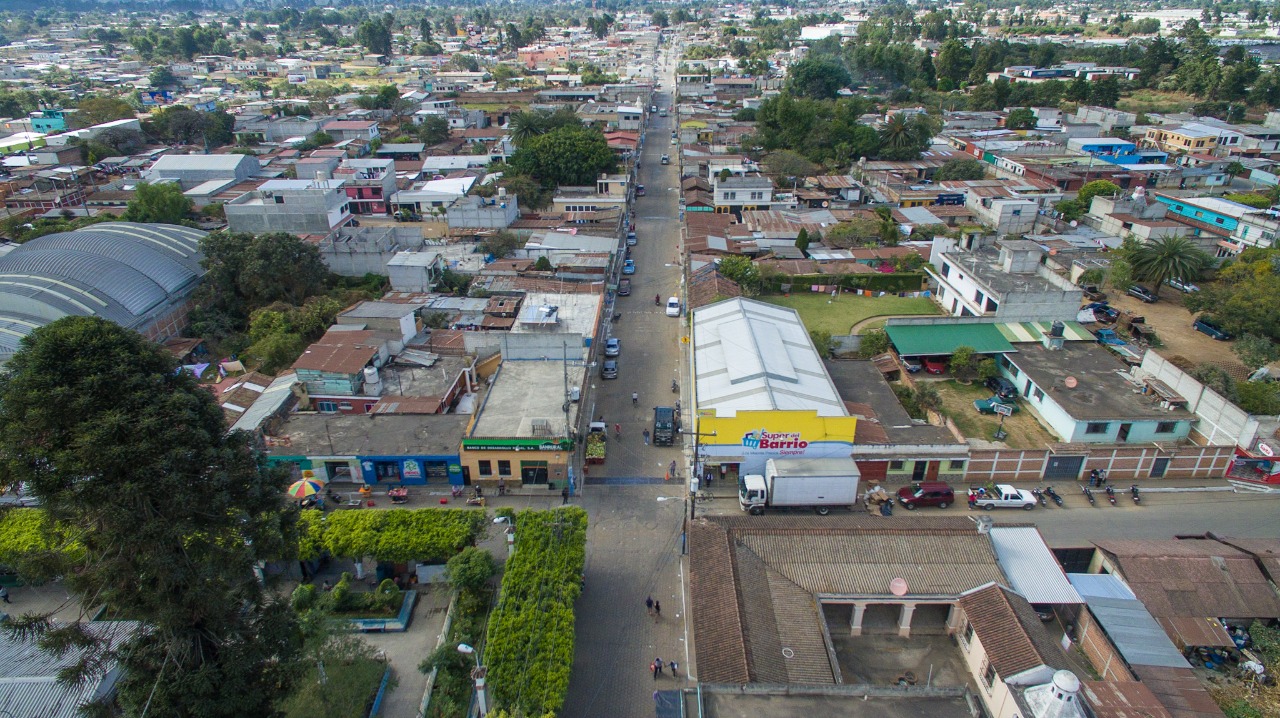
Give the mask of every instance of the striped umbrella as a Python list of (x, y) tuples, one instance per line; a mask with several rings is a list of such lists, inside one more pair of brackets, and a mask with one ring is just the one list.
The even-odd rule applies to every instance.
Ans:
[(318, 481), (306, 479), (302, 479), (294, 483), (288, 488), (287, 493), (291, 498), (300, 499), (319, 493), (322, 489), (322, 485)]

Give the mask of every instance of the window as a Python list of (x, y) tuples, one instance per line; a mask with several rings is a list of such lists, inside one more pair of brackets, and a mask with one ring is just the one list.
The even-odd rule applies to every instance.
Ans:
[(1091, 434), (1095, 435), (1108, 433), (1109, 427), (1109, 422), (1090, 422), (1086, 424), (1085, 434)]
[(989, 693), (992, 688), (993, 688), (997, 678), (996, 668), (988, 661), (984, 659), (983, 682)]
[(480, 476), (485, 477), (492, 476), (492, 464), (490, 460), (480, 460), (478, 463), (478, 471)]
[(764, 200), (764, 192), (750, 192), (750, 200)]
[(974, 300), (977, 305), (981, 307), (984, 301), (985, 297), (984, 293), (979, 290), (975, 290), (975, 296)]
[(1037, 387), (1032, 393), (1034, 397), (1037, 401), (1042, 401), (1044, 397), (1043, 391)]
[(950, 265), (945, 262), (942, 265), (941, 272), (944, 277), (948, 277), (951, 269)]
[(500, 476), (507, 476), (511, 475), (511, 462), (508, 460), (498, 460), (498, 472)]
[(904, 461), (900, 460), (890, 461), (889, 468), (891, 470), (902, 470), (904, 467)]
[(997, 302), (989, 298), (988, 297), (986, 304), (986, 310), (992, 312), (997, 311), (999, 306)]
[(1224, 218), (1218, 217), (1219, 218), (1215, 218), (1215, 222), (1218, 224), (1225, 224), (1225, 222)]
[(1171, 421), (1162, 421), (1157, 423), (1155, 432), (1163, 434), (1168, 433), (1172, 433), (1176, 430), (1177, 422)]
[(965, 460), (958, 459), (950, 460), (949, 467), (952, 470), (964, 470), (966, 462)]
[(276, 204), (283, 204), (284, 202), (284, 197), (280, 195), (275, 195), (274, 200)]
[(736, 192), (725, 192), (724, 195), (725, 200), (736, 200)]
[(969, 645), (972, 641), (975, 631), (972, 623), (966, 622), (966, 626), (963, 634), (965, 643)]
[(336, 402), (330, 401), (317, 401), (316, 406), (318, 411), (324, 413), (336, 413), (338, 410), (338, 406)]

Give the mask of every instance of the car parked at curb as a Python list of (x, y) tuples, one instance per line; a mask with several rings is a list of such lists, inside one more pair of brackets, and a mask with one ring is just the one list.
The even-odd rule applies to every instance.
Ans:
[(621, 348), (620, 341), (618, 338), (611, 337), (606, 340), (604, 350), (604, 357), (616, 357), (620, 355)]
[(1233, 337), (1226, 331), (1213, 319), (1209, 317), (1200, 317), (1195, 320), (1193, 324), (1194, 329), (1216, 340), (1223, 341), (1227, 341)]
[(1135, 284), (1130, 286), (1127, 290), (1128, 295), (1136, 298), (1145, 303), (1154, 303), (1158, 301), (1158, 296), (1150, 289), (1142, 285)]
[(622, 270), (622, 274), (627, 275), (632, 275), (636, 273), (636, 266), (633, 260), (628, 259), (624, 261), (624, 263)]
[(617, 294), (620, 296), (630, 296), (632, 289), (632, 284), (630, 279), (624, 277), (619, 282)]
[(616, 379), (618, 376), (618, 362), (614, 359), (606, 359), (601, 366), (601, 375), (602, 379)]
[(899, 503), (906, 509), (911, 510), (923, 506), (936, 506), (943, 510), (954, 503), (954, 490), (944, 482), (920, 482), (907, 487), (900, 488), (897, 493)]

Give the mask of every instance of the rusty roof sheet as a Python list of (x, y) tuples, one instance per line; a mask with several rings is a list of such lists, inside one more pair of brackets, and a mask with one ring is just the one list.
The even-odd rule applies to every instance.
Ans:
[(1175, 616), (1239, 618), (1280, 618), (1280, 600), (1250, 554), (1219, 542), (1206, 539), (1169, 540), (1115, 540), (1094, 542), (1098, 547), (1115, 556), (1120, 574), (1153, 616), (1159, 618)]
[(1170, 713), (1146, 684), (1134, 681), (1083, 681), (1082, 686), (1082, 696), (1096, 718), (1172, 718)]
[(1190, 668), (1174, 668), (1143, 666), (1133, 666), (1133, 672), (1152, 692), (1166, 708), (1172, 718), (1224, 718), (1224, 714)]

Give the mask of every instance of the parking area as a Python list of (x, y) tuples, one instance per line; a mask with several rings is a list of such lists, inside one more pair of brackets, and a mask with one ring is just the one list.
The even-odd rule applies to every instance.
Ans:
[[(1183, 305), (1183, 293), (1165, 286), (1160, 292), (1160, 301), (1148, 304), (1115, 291), (1108, 291), (1108, 299), (1111, 305), (1122, 311), (1127, 310), (1144, 317), (1146, 324), (1153, 328), (1163, 346), (1160, 353), (1172, 359), (1181, 356), (1193, 365), (1203, 363), (1215, 363), (1234, 372), (1248, 372), (1230, 349), (1230, 342), (1217, 341), (1192, 328), (1194, 317)], [(1088, 329), (1095, 330), (1103, 325), (1089, 325)]]

